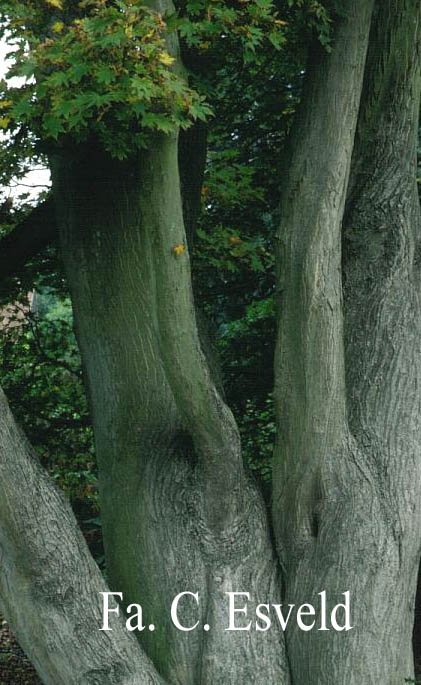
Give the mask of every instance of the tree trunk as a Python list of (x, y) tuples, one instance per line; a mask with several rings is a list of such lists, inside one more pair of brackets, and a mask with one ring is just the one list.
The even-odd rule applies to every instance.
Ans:
[[(190, 279), (189, 252), (182, 214), (176, 136), (156, 136), (149, 149), (124, 162), (112, 160), (91, 141), (85, 147), (59, 148), (51, 158), (54, 202), (91, 407), (100, 475), (101, 506), (110, 590), (124, 593), (122, 610), (133, 601), (143, 606), (146, 629), (139, 634), (140, 646), (117, 617), (110, 617), (111, 633), (101, 632), (101, 591), (107, 590), (67, 507), (30, 455), (30, 450), (13, 421), (3, 394), (0, 398), (0, 604), (46, 684), (169, 683), (180, 685), (232, 685), (254, 683), (273, 685), (396, 685), (412, 674), (410, 638), (420, 538), (419, 409), (420, 363), (419, 242), (420, 218), (415, 183), (415, 146), (419, 97), (419, 7), (416, 0), (387, 0), (377, 8), (359, 118), (344, 232), (341, 228), (359, 108), (372, 7), (371, 0), (349, 0), (331, 56), (316, 50), (292, 144), (289, 176), (283, 196), (278, 258), (280, 312), (276, 361), (276, 397), (279, 433), (275, 457), (273, 511), (278, 557), (273, 546), (262, 496), (243, 470), (238, 428), (215, 380), (199, 337)], [(303, 631), (291, 622), (285, 652), (284, 635), (275, 623), (269, 632), (229, 631), (227, 591), (250, 592), (248, 623), (258, 603), (316, 604), (319, 592), (326, 591), (328, 610), (350, 591), (352, 631)], [(199, 592), (199, 601), (180, 604), (180, 623), (199, 626), (188, 633), (176, 629), (169, 616), (172, 599), (182, 591)], [(167, 0), (148, 3), (163, 13), (169, 6)]]
[[(92, 149), (70, 158), (68, 152), (51, 160), (54, 195), (56, 199), (63, 254), (73, 301), (76, 329), (88, 383), (100, 475), (101, 507), (108, 573), (112, 589), (124, 592), (124, 604), (142, 603), (147, 624), (154, 623), (158, 629), (141, 633), (141, 643), (163, 676), (171, 682), (180, 684), (249, 682), (288, 683), (282, 632), (274, 627), (270, 633), (224, 631), (228, 624), (226, 591), (246, 591), (251, 593), (250, 615), (256, 602), (280, 599), (278, 568), (269, 534), (265, 508), (256, 487), (243, 473), (237, 430), (231, 414), (213, 384), (198, 338), (189, 278), (189, 258), (182, 218), (177, 163), (177, 138), (157, 137), (150, 150), (128, 163), (117, 162)], [(200, 592), (200, 612), (194, 602), (185, 602), (180, 621), (189, 626), (200, 620), (198, 629), (184, 633), (174, 627), (170, 617), (170, 602), (180, 591)], [(177, 256), (175, 245), (181, 245), (185, 250)], [(205, 622), (211, 626), (209, 633), (202, 630)]]
[[(281, 236), (285, 283), (282, 294), (277, 363), (278, 410), (281, 430), (277, 450), (274, 507), (280, 553), (284, 560), (287, 600), (309, 601), (325, 590), (331, 605), (343, 601), (342, 592), (350, 591), (353, 629), (349, 632), (292, 630), (286, 638), (293, 683), (397, 685), (413, 675), (411, 637), (420, 543), (420, 440), (419, 433), (421, 364), (418, 248), (420, 225), (415, 158), (419, 100), (420, 3), (389, 0), (377, 8), (371, 37), (351, 175), (350, 194), (344, 229), (343, 284), (341, 280), (341, 222), (346, 175), (338, 153), (343, 153), (353, 130), (348, 120), (357, 105), (358, 85), (353, 106), (341, 111), (340, 90), (320, 65), (312, 81), (321, 109), (311, 108), (313, 118), (322, 117), (321, 129), (302, 120), (296, 133), (299, 140), (287, 192)], [(321, 146), (334, 159), (320, 162), (321, 150), (311, 161), (312, 144)], [(301, 159), (306, 163), (299, 188), (296, 171)], [(339, 114), (336, 127), (332, 116), (324, 129), (325, 111)]]
[(153, 665), (141, 651), (133, 635), (127, 632), (122, 621), (116, 619), (112, 633), (99, 631), (102, 623), (100, 593), (108, 590), (99, 570), (91, 556), (69, 506), (39, 465), (22, 433), (14, 422), (4, 394), (0, 389), (0, 608), (7, 618), (45, 685), (135, 685), (142, 682), (151, 685), (165, 685)]

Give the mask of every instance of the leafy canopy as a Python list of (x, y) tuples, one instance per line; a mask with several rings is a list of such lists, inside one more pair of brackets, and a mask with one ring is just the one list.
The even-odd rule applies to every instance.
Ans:
[(113, 156), (124, 158), (135, 148), (146, 147), (151, 131), (171, 132), (180, 127), (186, 128), (195, 120), (208, 118), (212, 111), (204, 96), (189, 86), (186, 74), (177, 61), (172, 36), (176, 30), (183, 40), (200, 51), (205, 51), (227, 37), (240, 43), (245, 56), (248, 60), (265, 37), (278, 49), (282, 44), (285, 21), (278, 18), (272, 0), (256, 0), (228, 3), (217, 0), (196, 0), (180, 4), (178, 14), (164, 18), (140, 0), (33, 0), (7, 0), (0, 12), (3, 34), (14, 50), (12, 54), (14, 63), (7, 76), (24, 77), (24, 84), (16, 87), (5, 81), (0, 83), (0, 127), (23, 140), (31, 135), (47, 144), (68, 137), (80, 143), (93, 134)]
[(179, 126), (186, 127), (194, 118), (205, 118), (210, 112), (202, 97), (189, 88), (183, 76), (171, 67), (175, 59), (167, 51), (164, 33), (166, 25), (161, 15), (153, 12), (137, 0), (107, 2), (103, 0), (84, 0), (78, 4), (63, 0), (29, 1), (8, 3), (7, 40), (17, 46), (14, 56), (14, 64), (8, 75), (26, 77), (26, 84), (20, 87), (11, 87), (2, 82), (0, 106), (1, 110), (0, 126), (11, 131), (31, 131), (40, 139), (57, 139), (62, 136), (70, 136), (79, 142), (94, 134), (111, 154), (124, 158), (133, 146), (142, 147), (146, 142), (145, 132), (153, 130), (171, 131)]

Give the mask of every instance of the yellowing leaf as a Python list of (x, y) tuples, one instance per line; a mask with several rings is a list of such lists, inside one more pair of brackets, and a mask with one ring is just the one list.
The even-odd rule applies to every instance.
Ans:
[(63, 9), (62, 0), (45, 0), (46, 3), (52, 7), (58, 8), (59, 9)]
[(179, 256), (185, 252), (186, 250), (185, 246), (182, 244), (175, 244), (172, 249), (173, 253), (177, 256)]
[(58, 33), (62, 32), (64, 28), (64, 24), (62, 21), (58, 21), (54, 23), (52, 27), (53, 32)]
[(0, 117), (0, 126), (2, 129), (6, 129), (8, 126), (11, 120), (9, 117)]
[(9, 100), (5, 100), (0, 102), (0, 109), (5, 109), (13, 105), (13, 101)]
[(159, 56), (159, 61), (165, 65), (169, 66), (170, 65), (175, 61), (175, 58), (171, 57), (167, 52), (161, 52)]
[(273, 21), (276, 25), (283, 26), (287, 26), (289, 22), (282, 20), (277, 19)]

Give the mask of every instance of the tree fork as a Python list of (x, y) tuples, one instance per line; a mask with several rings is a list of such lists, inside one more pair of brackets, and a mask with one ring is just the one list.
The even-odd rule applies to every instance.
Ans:
[[(419, 389), (421, 356), (418, 249), (419, 233), (419, 207), (415, 182), (415, 160), (419, 89), (419, 42), (420, 8), (418, 3), (389, 1), (377, 5), (373, 23), (353, 158), (344, 233), (343, 285), (340, 280), (341, 258), (341, 233), (337, 224), (325, 223), (326, 248), (334, 236), (335, 267), (329, 276), (328, 262), (322, 260), (313, 280), (298, 283), (297, 289), (312, 306), (306, 321), (324, 322), (324, 329), (315, 327), (313, 337), (302, 320), (289, 329), (304, 343), (301, 352), (309, 355), (297, 372), (302, 381), (295, 393), (297, 423), (293, 432), (285, 422), (279, 426), (286, 436), (298, 436), (292, 448), (282, 435), (278, 446), (275, 490), (280, 496), (273, 515), (285, 512), (278, 540), (286, 570), (286, 598), (305, 599), (324, 589), (334, 602), (347, 590), (353, 599), (353, 630), (346, 636), (330, 632), (303, 634), (293, 629), (286, 639), (294, 682), (397, 685), (413, 675), (411, 634), (420, 541), (420, 486), (419, 463), (421, 448), (418, 431), (420, 412)], [(330, 357), (331, 369), (324, 369), (330, 355), (313, 356), (321, 342), (340, 353)], [(345, 320), (337, 330), (337, 348), (333, 345), (335, 329), (325, 325), (335, 313)], [(278, 393), (289, 391), (286, 363), (278, 377)], [(324, 415), (340, 431), (336, 438), (318, 422)], [(330, 281), (319, 300), (314, 298), (313, 289), (326, 281)], [(291, 306), (282, 293), (281, 322)], [(314, 381), (320, 376), (330, 381), (322, 393)], [(335, 283), (336, 299), (322, 298), (330, 293), (331, 283)], [(297, 206), (297, 241), (303, 237), (298, 228), (301, 198)], [(305, 443), (298, 435), (311, 425)], [(328, 188), (339, 177), (334, 172), (329, 178)], [(308, 140), (302, 139), (303, 150), (310, 148)], [(334, 399), (330, 414), (328, 397)], [(334, 150), (338, 143), (330, 142), (329, 149)], [(304, 243), (312, 248), (319, 243)]]

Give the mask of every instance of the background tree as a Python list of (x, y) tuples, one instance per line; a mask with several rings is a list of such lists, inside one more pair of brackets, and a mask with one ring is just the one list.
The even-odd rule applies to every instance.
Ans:
[[(244, 471), (239, 430), (216, 377), (193, 302), (187, 237), (183, 223), (176, 128), (207, 111), (201, 98), (183, 84), (174, 34), (168, 34), (164, 47), (162, 13), (172, 7), (153, 3), (151, 13), (135, 3), (77, 5), (76, 17), (56, 0), (57, 17), (26, 4), (23, 40), (34, 41), (31, 53), (18, 55), (18, 63), (34, 72), (37, 81), (4, 101), (10, 123), (43, 139), (51, 167), (57, 223), (89, 394), (97, 453), (108, 582), (124, 594), (124, 602), (140, 601), (158, 630), (142, 632), (140, 647), (117, 621), (111, 638), (98, 630), (100, 608), (95, 594), (105, 586), (68, 509), (34, 459), (2, 396), (0, 484), (1, 605), (45, 682), (140, 682), (397, 683), (413, 673), (410, 643), (419, 546), (418, 438), (419, 308), (417, 245), (420, 209), (415, 184), (419, 94), (419, 8), (415, 0), (389, 0), (376, 8), (366, 66), (372, 2), (349, 0), (336, 15), (332, 52), (313, 44), (301, 108), (294, 122), (281, 197), (281, 222), (277, 237), (278, 342), (275, 363), (277, 426), (272, 518), (276, 547), (259, 489)], [(247, 588), (254, 601), (310, 601), (324, 588), (335, 605), (348, 588), (355, 599), (354, 629), (350, 634), (288, 631), (286, 645), (281, 631), (226, 633), (226, 591)], [(201, 593), (201, 624), (209, 622), (211, 631), (182, 634), (170, 624), (168, 604), (181, 589), (194, 587)], [(244, 53), (252, 51), (255, 24), (224, 2), (216, 36), (230, 19), (234, 23), (233, 41), (245, 34)], [(91, 90), (92, 73), (100, 84), (117, 80), (103, 72), (107, 45), (123, 70), (114, 88)], [(123, 45), (146, 45), (152, 31), (150, 50), (133, 74)], [(200, 31), (213, 31), (206, 23), (218, 7), (198, 5)], [(263, 26), (270, 24), (271, 3), (255, 2)], [(133, 153), (127, 146), (137, 117), (141, 126)], [(182, 6), (175, 26), (189, 43)], [(92, 56), (102, 73), (80, 70)], [(186, 605), (183, 620), (191, 622), (195, 609)], [(120, 107), (134, 87), (132, 107)], [(190, 161), (180, 156), (181, 179)], [(248, 259), (245, 246), (231, 256)], [(349, 208), (341, 230), (346, 194)], [(134, 83), (123, 79), (126, 68)]]

